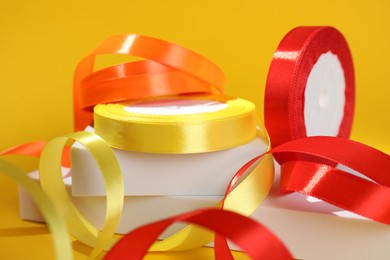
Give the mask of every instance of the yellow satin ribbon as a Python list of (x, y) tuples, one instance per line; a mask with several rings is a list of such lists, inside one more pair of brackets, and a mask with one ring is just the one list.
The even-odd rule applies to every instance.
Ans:
[[(251, 102), (241, 99), (218, 95), (182, 95), (180, 96), (163, 97), (129, 103), (101, 104), (95, 106), (94, 111), (94, 123), (95, 133), (99, 135), (113, 147), (121, 149), (143, 152), (156, 153), (195, 153), (217, 151), (232, 148), (245, 144), (254, 138), (256, 134), (255, 107)], [(201, 113), (187, 114), (164, 115), (152, 114), (144, 114), (126, 111), (125, 106), (130, 105), (161, 101), (176, 100), (203, 100), (216, 101), (227, 105), (227, 107), (217, 111)]]
[[(55, 201), (57, 205), (61, 205), (61, 211), (67, 220), (72, 235), (80, 241), (89, 246), (95, 248), (89, 257), (95, 257), (104, 249), (109, 249), (116, 241), (111, 237), (115, 231), (123, 204), (123, 185), (119, 167), (111, 150), (98, 136), (91, 133), (86, 133), (78, 132), (65, 137), (59, 137), (49, 142), (42, 154), (40, 163), (41, 179), (42, 187)], [(81, 216), (70, 200), (62, 183), (62, 178), (60, 173), (61, 153), (63, 146), (67, 143), (68, 139), (72, 139), (84, 145), (91, 153), (100, 167), (106, 183), (107, 191), (107, 200), (106, 223), (100, 235), (98, 231)], [(274, 173), (273, 160), (271, 155), (267, 155), (260, 159), (258, 164), (252, 171), (226, 198), (224, 205), (226, 209), (232, 210), (243, 215), (248, 216), (257, 208), (267, 195), (272, 185)], [(193, 225), (189, 225), (174, 235), (162, 241), (156, 243), (151, 247), (150, 251), (175, 251), (186, 250), (196, 248), (213, 241), (213, 233), (203, 228)], [(260, 135), (261, 138), (267, 140), (266, 136)]]
[[(227, 196), (224, 203), (224, 208), (228, 210), (234, 211), (245, 216), (252, 214), (265, 198), (268, 194), (272, 186), (274, 177), (274, 163), (272, 155), (268, 154), (259, 159), (258, 164), (251, 171), (244, 180), (241, 181)], [(150, 251), (177, 251), (193, 249), (212, 242), (214, 238), (214, 233), (206, 229), (191, 224), (170, 237), (155, 243), (150, 249)], [(267, 143), (267, 152), (270, 148), (268, 135), (264, 127), (259, 127), (257, 133), (258, 137)], [(221, 203), (220, 201), (216, 206), (219, 207)]]
[[(41, 155), (40, 163), (39, 167), (41, 184), (43, 189), (49, 197), (53, 199), (54, 203), (58, 205), (58, 209), (64, 217), (69, 228), (70, 233), (77, 239), (83, 243), (94, 248), (88, 258), (94, 258), (98, 255), (105, 249), (109, 249), (115, 241), (112, 239), (120, 219), (123, 205), (124, 195), (123, 181), (120, 168), (116, 158), (112, 150), (103, 139), (94, 134), (86, 132), (77, 132), (62, 137), (58, 137), (49, 142), (45, 147)], [(74, 206), (66, 190), (62, 180), (61, 167), (62, 150), (69, 141), (74, 142), (78, 142), (86, 148), (95, 159), (102, 173), (106, 187), (106, 212), (105, 221), (102, 231), (98, 230), (83, 217)]]
[[(224, 96), (198, 95), (179, 96), (183, 99), (198, 99), (218, 101), (226, 103), (229, 107), (215, 112), (191, 115), (180, 115), (168, 116), (136, 114), (124, 110), (124, 104), (103, 104), (95, 106), (94, 124), (96, 133), (103, 137), (110, 145), (118, 148), (145, 152), (178, 153), (204, 152), (229, 148), (237, 146), (249, 141), (256, 135), (256, 124), (253, 104), (244, 100)], [(274, 169), (273, 160), (271, 154), (260, 159), (258, 164), (252, 171), (227, 197), (224, 204), (224, 208), (235, 211), (241, 214), (248, 216), (257, 208), (267, 195), (273, 183)], [(174, 235), (162, 241), (156, 243), (151, 247), (150, 251), (175, 251), (191, 249), (207, 244), (213, 240), (213, 233), (205, 229), (193, 225), (189, 225)], [(257, 132), (258, 136), (269, 146), (269, 139), (264, 127), (260, 127)], [(203, 135), (198, 132), (208, 133)], [(168, 96), (161, 99), (169, 99)], [(200, 136), (205, 138), (197, 138)]]
[[(103, 250), (108, 250), (116, 241), (113, 237), (121, 215), (124, 196), (122, 175), (117, 160), (110, 147), (105, 141), (95, 134), (84, 132), (78, 132), (65, 136), (55, 138), (48, 143), (42, 153), (40, 161), (40, 172), (41, 186), (47, 195), (43, 194), (41, 189), (26, 176), (23, 180), (15, 177), (20, 184), (27, 182), (38, 187), (33, 188), (27, 187), (32, 197), (43, 196), (52, 198), (54, 205), (58, 205), (56, 209), (65, 219), (71, 234), (81, 242), (93, 248), (89, 258), (96, 258)], [(61, 167), (61, 158), (63, 147), (71, 141), (81, 143), (92, 154), (101, 170), (105, 182), (107, 195), (106, 200), (107, 207), (104, 228), (100, 231), (82, 217), (69, 198), (62, 180)], [(273, 160), (271, 155), (266, 155), (260, 159), (258, 164), (252, 171), (225, 199), (224, 208), (228, 209), (247, 216), (251, 214), (260, 204), (268, 193), (272, 185), (274, 173)], [(189, 225), (174, 235), (153, 245), (150, 251), (176, 251), (196, 248), (213, 241), (213, 233), (209, 231), (194, 225)], [(58, 259), (71, 259), (69, 245), (63, 222), (51, 220), (60, 216), (51, 203), (39, 198), (36, 203), (46, 218), (54, 236)], [(21, 176), (12, 169), (5, 168), (6, 173), (11, 176)], [(261, 138), (267, 140), (266, 132)]]
[(67, 229), (65, 222), (57, 207), (49, 197), (48, 195), (43, 192), (40, 186), (19, 169), (7, 162), (0, 159), (0, 172), (1, 172), (18, 183), (30, 196), (34, 202), (35, 202), (47, 223), (52, 234), (55, 251), (55, 256), (57, 260), (68, 260), (73, 259), (73, 255), (70, 238)]
[[(259, 163), (253, 171), (249, 174), (247, 178), (240, 183), (227, 197), (224, 204), (225, 209), (231, 210), (243, 215), (248, 216), (260, 205), (267, 195), (272, 185), (273, 181), (274, 172), (272, 155), (266, 155), (265, 157), (261, 158)], [(172, 236), (164, 240), (155, 243), (150, 249), (150, 251), (177, 251), (193, 249), (212, 242), (214, 237), (214, 233), (210, 231), (195, 225), (189, 225)], [(222, 203), (218, 203), (217, 207), (221, 204)], [(252, 195), (256, 193), (256, 197)]]

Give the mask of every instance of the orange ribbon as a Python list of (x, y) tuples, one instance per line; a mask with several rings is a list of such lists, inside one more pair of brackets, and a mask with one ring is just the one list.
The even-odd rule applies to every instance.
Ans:
[[(42, 141), (38, 141), (36, 142), (26, 143), (14, 146), (1, 152), (0, 151), (0, 156), (7, 155), (25, 155), (35, 157), (40, 157), (43, 149), (47, 143), (48, 142)], [(62, 165), (69, 168), (70, 166), (70, 147), (66, 146), (63, 151), (62, 160)]]
[[(75, 130), (82, 130), (92, 122), (92, 109), (95, 104), (106, 103), (157, 96), (190, 93), (224, 93), (224, 74), (214, 63), (192, 51), (165, 41), (135, 34), (113, 36), (105, 40), (79, 63), (76, 69), (74, 77), (74, 98)], [(94, 72), (94, 65), (96, 56), (102, 54), (120, 54), (140, 57), (147, 60), (138, 61), (116, 65)]]

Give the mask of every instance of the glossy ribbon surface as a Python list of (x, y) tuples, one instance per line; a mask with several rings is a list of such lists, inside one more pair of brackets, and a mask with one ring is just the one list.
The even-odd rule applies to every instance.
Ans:
[[(177, 154), (184, 153), (199, 153), (215, 151), (227, 149), (242, 145), (253, 139), (256, 135), (255, 108), (251, 102), (245, 100), (219, 95), (180, 95), (182, 96), (165, 97), (161, 100), (166, 101), (179, 99), (185, 101), (203, 100), (213, 102), (217, 101), (227, 105), (227, 107), (217, 111), (201, 113), (161, 115), (162, 114), (145, 114), (126, 111), (125, 106), (140, 102), (144, 103), (148, 101), (140, 101), (129, 103), (103, 104), (95, 106), (94, 111), (94, 125), (95, 133), (100, 136), (113, 147), (121, 149), (143, 152), (156, 153), (173, 153)], [(233, 135), (236, 138), (228, 138)]]
[[(223, 93), (224, 87), (224, 74), (214, 63), (192, 51), (168, 42), (145, 36), (132, 34), (112, 36), (104, 41), (79, 63), (76, 69), (74, 79), (74, 98), (75, 126), (76, 130), (82, 130), (92, 122), (92, 109), (94, 105), (156, 96), (189, 93)], [(119, 54), (135, 56), (147, 59), (144, 60), (113, 66), (94, 73), (94, 66), (96, 55), (103, 54)]]
[[(265, 97), (265, 123), (269, 132), (273, 148), (271, 151), (282, 165), (281, 172), (281, 189), (285, 191), (295, 191), (315, 197), (379, 222), (389, 224), (388, 207), (385, 201), (389, 200), (389, 176), (386, 172), (390, 169), (390, 159), (388, 155), (374, 149), (347, 139), (352, 128), (352, 122), (354, 103), (354, 73), (352, 60), (348, 45), (341, 33), (331, 27), (298, 27), (289, 32), (280, 43), (274, 55), (268, 76)], [(321, 56), (329, 52), (337, 57), (341, 64), (341, 70), (345, 84), (345, 101), (343, 117), (337, 136), (342, 138), (313, 137), (285, 143), (287, 141), (307, 137), (304, 116), (304, 91), (307, 86), (308, 78), (315, 64)], [(338, 164), (342, 164), (370, 178), (373, 182), (334, 168)]]
[[(341, 64), (342, 71), (340, 71), (345, 82), (345, 102), (342, 120), (338, 132), (335, 136), (347, 138), (351, 131), (354, 111), (355, 89), (354, 71), (351, 54), (347, 43), (342, 34), (332, 27), (297, 27), (289, 32), (280, 43), (275, 52), (269, 69), (264, 99), (264, 122), (269, 133), (272, 147), (291, 140), (302, 138), (307, 136), (304, 114), (305, 105), (305, 90), (307, 86), (309, 76), (320, 56), (329, 52), (336, 56)], [(320, 99), (312, 101), (323, 103), (321, 98), (328, 99), (333, 98), (327, 89), (323, 89), (322, 97), (314, 97)], [(321, 113), (321, 111), (310, 111), (313, 113)]]
[[(93, 258), (100, 254), (103, 250), (109, 248), (113, 242), (113, 235), (119, 222), (122, 210), (124, 197), (123, 181), (120, 169), (116, 158), (110, 147), (99, 136), (86, 132), (76, 132), (63, 137), (58, 137), (49, 142), (45, 147), (41, 155), (40, 165), (39, 169), (40, 173), (40, 181), (43, 189), (49, 197), (51, 197), (65, 219), (68, 225), (70, 233), (77, 239), (89, 246), (94, 248), (89, 258)], [(83, 218), (73, 204), (69, 197), (62, 180), (61, 167), (61, 159), (62, 151), (68, 141), (77, 142), (86, 147), (87, 149), (95, 159), (102, 173), (106, 187), (107, 194), (106, 199), (106, 213), (105, 222), (102, 230), (100, 231)]]
[[(283, 153), (283, 160), (287, 163), (282, 164), (281, 189), (287, 191), (295, 191), (315, 197), (360, 215), (385, 224), (390, 224), (390, 207), (389, 203), (390, 197), (390, 156), (376, 149), (354, 141), (346, 139), (334, 137), (310, 137), (310, 138), (293, 141), (283, 144), (273, 149), (273, 153)], [(328, 165), (301, 161), (293, 162), (289, 161), (292, 155), (297, 153), (342, 164), (358, 172), (368, 178), (363, 178), (334, 168)]]
[[(105, 257), (106, 260), (121, 259), (143, 259), (147, 252), (149, 247), (156, 239), (167, 227), (175, 222), (182, 221), (193, 223), (212, 230), (221, 235), (228, 238), (242, 249), (253, 259), (272, 259), (277, 260), (288, 259), (292, 259), (291, 255), (281, 242), (267, 229), (251, 219), (229, 211), (217, 209), (203, 209), (183, 214), (143, 226), (133, 231), (120, 240)], [(220, 248), (215, 248), (217, 255)], [(245, 236), (241, 233), (245, 229)], [(216, 259), (228, 259), (226, 258), (220, 258), (216, 257)]]
[(59, 260), (69, 260), (73, 258), (73, 254), (71, 248), (71, 243), (66, 224), (56, 205), (47, 194), (42, 191), (41, 187), (23, 172), (9, 163), (1, 159), (0, 160), (0, 172), (4, 174), (16, 182), (28, 193), (32, 200), (36, 203), (48, 226), (52, 234), (54, 247), (55, 247), (55, 257)]
[[(298, 192), (315, 197), (347, 210), (381, 223), (390, 224), (390, 207), (388, 202), (390, 197), (390, 156), (376, 149), (355, 141), (343, 138), (319, 136), (317, 137), (309, 137), (290, 141), (280, 145), (267, 152), (279, 156), (281, 163), (281, 171), (280, 190), (288, 192)], [(333, 166), (341, 164), (361, 174), (360, 176), (336, 168)], [(306, 161), (296, 161), (296, 154), (305, 155)], [(237, 179), (243, 174), (240, 170), (233, 180)], [(254, 163), (256, 159), (263, 157), (259, 157), (248, 163), (247, 167)], [(316, 162), (329, 162), (330, 165)]]

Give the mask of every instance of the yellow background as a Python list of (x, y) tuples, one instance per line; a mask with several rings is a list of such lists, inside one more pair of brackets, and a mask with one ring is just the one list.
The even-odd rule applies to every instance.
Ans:
[[(326, 1), (268, 1), (242, 0), (238, 1), (206, 0), (191, 1), (179, 0), (100, 1), (96, 0), (68, 1), (3, 1), (0, 4), (0, 109), (1, 120), (0, 137), (0, 150), (19, 143), (37, 140), (48, 140), (56, 136), (71, 132), (73, 128), (72, 95), (72, 81), (74, 68), (80, 59), (107, 36), (120, 33), (139, 33), (167, 40), (189, 48), (211, 59), (225, 71), (227, 78), (226, 93), (253, 101), (258, 106), (258, 114), (262, 118), (263, 96), (267, 72), (273, 53), (282, 37), (291, 29), (300, 25), (332, 25), (339, 29), (345, 36), (350, 46), (354, 60), (357, 86), (356, 109), (352, 138), (390, 153), (390, 115), (389, 49), (390, 45), (390, 2), (385, 0), (363, 1), (330, 0)], [(1, 208), (17, 218), (16, 185), (1, 177)], [(20, 224), (11, 218), (0, 223), (0, 228)], [(27, 166), (28, 160), (19, 158)]]

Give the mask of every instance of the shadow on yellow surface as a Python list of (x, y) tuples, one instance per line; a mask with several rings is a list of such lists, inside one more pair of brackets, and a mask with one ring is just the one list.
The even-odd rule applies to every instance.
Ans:
[(43, 227), (24, 227), (18, 228), (20, 227), (12, 228), (4, 228), (0, 229), (0, 237), (10, 237), (25, 236), (40, 235), (44, 234), (48, 234), (50, 233), (47, 227), (45, 226), (41, 226)]
[[(214, 253), (213, 248), (207, 247), (197, 248), (197, 249), (179, 252), (151, 252), (143, 259), (148, 260), (170, 260), (189, 259), (187, 260), (196, 259), (214, 259)], [(92, 249), (77, 241), (76, 240), (73, 244), (74, 251), (82, 254), (86, 257)], [(236, 251), (232, 251), (234, 258), (238, 260), (246, 260), (250, 259), (245, 253)], [(102, 259), (102, 256), (99, 257)]]

